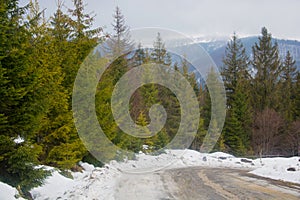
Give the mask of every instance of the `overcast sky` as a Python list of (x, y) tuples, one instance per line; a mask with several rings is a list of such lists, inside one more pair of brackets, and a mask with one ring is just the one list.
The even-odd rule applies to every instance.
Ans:
[[(190, 36), (229, 36), (235, 31), (239, 36), (257, 35), (260, 33), (261, 27), (266, 26), (273, 35), (275, 37), (287, 39), (295, 39), (300, 40), (300, 0), (88, 0), (84, 0), (87, 4), (87, 12), (93, 11), (96, 15), (95, 26), (104, 26), (106, 31), (111, 31), (112, 14), (118, 4), (126, 18), (126, 22), (131, 28), (150, 27), (158, 27), (176, 30)], [(55, 11), (56, 5), (56, 0), (39, 0), (41, 8), (46, 8), (47, 15), (51, 15)], [(70, 7), (71, 5), (71, 0), (65, 0), (65, 4)], [(21, 0), (22, 5), (30, 0)]]

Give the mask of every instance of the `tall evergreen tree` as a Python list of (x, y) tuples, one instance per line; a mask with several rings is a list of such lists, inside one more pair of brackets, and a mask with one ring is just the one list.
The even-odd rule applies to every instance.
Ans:
[[(89, 15), (84, 13), (84, 8), (83, 1), (73, 1), (75, 9), (74, 10), (70, 9), (71, 17), (70, 17), (62, 11), (62, 3), (59, 2), (57, 10), (50, 22), (51, 23), (50, 34), (52, 36), (51, 41), (54, 46), (52, 54), (55, 55), (58, 53), (56, 64), (60, 66), (61, 68), (63, 78), (61, 91), (62, 95), (60, 100), (61, 104), (56, 104), (49, 113), (49, 117), (53, 122), (49, 121), (52, 126), (46, 125), (44, 126), (48, 128), (44, 132), (45, 135), (42, 142), (45, 152), (45, 163), (53, 165), (62, 168), (72, 168), (87, 152), (78, 136), (77, 132), (74, 126), (71, 103), (71, 97), (73, 89), (73, 85), (79, 68), (81, 64), (93, 48), (98, 44), (99, 40), (98, 34), (102, 29), (92, 29), (93, 18)], [(60, 151), (63, 149), (68, 149), (68, 151)]]
[(227, 115), (224, 130), (223, 128), (224, 138), (224, 142), (227, 146), (229, 148), (228, 151), (233, 154), (238, 156), (245, 155), (250, 148), (250, 141), (249, 143), (251, 132), (251, 120), (252, 118), (249, 97), (249, 88), (247, 84), (249, 82), (240, 80), (237, 84), (234, 94), (232, 96), (232, 107), (227, 111)]
[[(24, 15), (28, 7), (20, 8), (17, 0), (9, 1), (1, 1), (0, 6), (0, 19), (1, 23), (0, 28), (0, 91), (1, 94), (0, 99), (1, 104), (0, 111), (0, 134), (1, 140), (0, 149), (0, 176), (1, 180), (6, 182), (18, 188), (26, 195), (28, 190), (36, 186), (41, 185), (46, 174), (42, 168), (35, 168), (38, 163), (38, 159), (41, 149), (35, 146), (32, 141), (35, 136), (38, 129), (38, 121), (45, 106), (39, 104), (45, 99), (42, 94), (35, 90), (41, 82), (43, 75), (30, 60), (31, 54), (34, 48), (31, 44), (31, 35), (27, 28), (28, 23), (25, 23)], [(24, 141), (18, 142), (14, 139), (22, 137)]]
[(151, 59), (154, 63), (167, 65), (171, 65), (171, 60), (170, 56), (165, 47), (165, 45), (160, 34), (161, 33), (157, 33), (157, 36), (155, 41), (154, 42), (153, 47), (153, 51), (151, 53)]
[[(204, 140), (204, 145), (202, 145), (200, 150), (205, 152), (213, 147), (212, 144), (216, 143), (215, 150), (221, 150), (220, 148), (224, 146), (224, 141), (222, 137), (220, 128), (224, 117), (224, 119), (226, 114), (225, 111), (225, 103), (227, 103), (223, 101), (224, 94), (222, 92), (222, 85), (220, 79), (217, 74), (213, 67), (207, 75), (206, 82), (206, 86), (205, 90), (206, 90), (205, 100), (205, 105), (203, 108), (204, 123), (205, 127), (209, 130)], [(218, 138), (220, 135), (220, 139)], [(214, 110), (211, 109), (214, 108)]]
[(104, 49), (112, 59), (113, 59), (133, 50), (134, 46), (133, 42), (131, 40), (129, 32), (129, 28), (125, 23), (125, 18), (123, 14), (122, 16), (121, 9), (117, 6), (115, 10), (115, 12), (113, 16), (114, 18), (114, 23), (112, 24), (114, 32), (115, 33), (111, 35), (109, 40), (107, 40), (107, 47)]
[(223, 63), (224, 65), (221, 72), (223, 79), (226, 91), (227, 102), (227, 106), (230, 108), (232, 107), (231, 102), (232, 104), (232, 96), (235, 91), (237, 84), (239, 80), (246, 80), (250, 78), (250, 75), (248, 71), (249, 63), (249, 59), (246, 53), (245, 47), (243, 45), (240, 39), (234, 34), (230, 42), (228, 42), (225, 52), (225, 56), (223, 59)]
[(280, 111), (284, 117), (288, 124), (294, 120), (295, 118), (295, 113), (294, 115), (295, 109), (295, 96), (294, 92), (297, 72), (297, 69), (295, 65), (295, 61), (292, 57), (289, 51), (288, 51), (286, 55), (285, 59), (283, 63), (283, 68), (280, 81), (280, 90), (281, 95), (280, 106)]
[(296, 119), (299, 119), (300, 117), (300, 72), (297, 72), (296, 78), (296, 82), (294, 88), (295, 88), (294, 92), (295, 98), (295, 115)]
[[(144, 98), (142, 93), (146, 91), (144, 91), (144, 86), (142, 86), (142, 87), (135, 91), (131, 98), (130, 105), (130, 113), (133, 119), (137, 119), (141, 111), (145, 111), (145, 103), (146, 99)], [(132, 63), (133, 67), (142, 67), (140, 66), (149, 62), (149, 57), (147, 54), (147, 50), (146, 50), (143, 48), (141, 43), (140, 42), (137, 49), (135, 52)], [(141, 80), (147, 77), (136, 77), (136, 79), (132, 79), (131, 82), (133, 83)]]
[(226, 91), (227, 101), (227, 113), (225, 125), (223, 132), (224, 141), (228, 148), (228, 151), (236, 155), (242, 155), (246, 153), (246, 149), (249, 148), (250, 126), (251, 121), (250, 110), (250, 104), (249, 100), (250, 96), (249, 85), (250, 74), (248, 72), (248, 68), (249, 60), (244, 47), (240, 40), (234, 33), (231, 41), (228, 43), (223, 60), (224, 66), (221, 73), (223, 78)]
[(252, 104), (256, 110), (263, 111), (265, 107), (277, 109), (278, 105), (279, 97), (278, 90), (278, 83), (282, 68), (280, 60), (278, 48), (278, 44), (273, 42), (272, 37), (265, 27), (263, 27), (261, 33), (262, 34), (259, 38), (259, 42), (255, 44), (252, 50), (253, 54), (253, 58), (252, 65), (256, 72), (253, 82), (253, 100)]
[(94, 21), (94, 16), (91, 16), (91, 14), (88, 14), (84, 13), (85, 9), (85, 6), (83, 0), (72, 0), (73, 2), (74, 9), (69, 9), (69, 11), (70, 15), (74, 18), (71, 22), (72, 29), (72, 37), (76, 39), (81, 39), (88, 36), (93, 37), (97, 36), (102, 30), (101, 28), (93, 29), (91, 27)]

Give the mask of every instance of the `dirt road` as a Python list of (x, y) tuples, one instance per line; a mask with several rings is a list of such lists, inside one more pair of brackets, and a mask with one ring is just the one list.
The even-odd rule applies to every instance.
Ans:
[(230, 199), (234, 200), (243, 199), (261, 199), (300, 200), (300, 185), (287, 183), (261, 178), (250, 174), (243, 170), (206, 168), (195, 167), (193, 168), (173, 169), (151, 174), (126, 174), (119, 180), (115, 197), (116, 200), (173, 200), (195, 200), (208, 199), (215, 200)]

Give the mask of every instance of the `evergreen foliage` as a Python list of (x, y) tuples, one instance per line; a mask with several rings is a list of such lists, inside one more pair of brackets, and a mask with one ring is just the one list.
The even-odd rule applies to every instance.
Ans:
[[(150, 133), (148, 138), (137, 138), (123, 132), (115, 121), (111, 109), (111, 97), (116, 84), (124, 74), (135, 67), (150, 63), (164, 66), (169, 73), (180, 72), (193, 89), (198, 99), (201, 114), (198, 126), (198, 131), (190, 148), (200, 151), (210, 147), (218, 140), (214, 150), (229, 152), (238, 156), (271, 154), (292, 155), (299, 154), (300, 84), (300, 76), (291, 53), (287, 52), (285, 58), (279, 58), (278, 46), (266, 28), (262, 28), (259, 40), (252, 48), (253, 58), (248, 58), (241, 40), (235, 34), (227, 45), (221, 73), (225, 85), (227, 100), (226, 108), (227, 112), (224, 130), (220, 129), (221, 120), (225, 113), (220, 112), (222, 104), (220, 78), (213, 68), (207, 76), (206, 85), (199, 83), (198, 79), (191, 69), (191, 65), (184, 57), (174, 63), (172, 55), (167, 51), (161, 33), (154, 39), (153, 48), (144, 48), (140, 43), (135, 51), (134, 44), (131, 40), (128, 27), (119, 7), (115, 9), (113, 27), (114, 32), (105, 42), (101, 28), (93, 29), (94, 16), (85, 13), (84, 2), (80, 0), (73, 0), (73, 7), (66, 12), (62, 2), (58, 1), (58, 8), (50, 19), (45, 18), (39, 8), (38, 1), (31, 1), (26, 7), (19, 7), (19, 0), (2, 0), (0, 4), (0, 171), (0, 180), (18, 188), (25, 197), (31, 188), (41, 185), (44, 179), (49, 173), (39, 166), (45, 164), (62, 169), (73, 169), (82, 160), (91, 162), (99, 166), (103, 165), (92, 152), (88, 153), (75, 128), (71, 103), (74, 82), (78, 71), (87, 56), (99, 43), (104, 42), (108, 57), (103, 58), (97, 52), (87, 60), (87, 71), (97, 72), (97, 66), (111, 62), (98, 84), (95, 96), (96, 113), (100, 125), (109, 140), (115, 145), (125, 150), (136, 152), (143, 151), (150, 154), (167, 146), (177, 133), (181, 119), (187, 113), (181, 113), (181, 106), (177, 97), (170, 89), (158, 84), (145, 84), (136, 90), (132, 96), (128, 107), (116, 106), (121, 110), (129, 109), (133, 121), (140, 125), (143, 132)], [(166, 125), (156, 134), (152, 136), (148, 126), (150, 124), (149, 109), (156, 104), (162, 105), (167, 113)], [(90, 130), (90, 136), (95, 142), (95, 152), (100, 153), (108, 160), (114, 159), (123, 160), (125, 155), (119, 155), (97, 139), (97, 135), (90, 125), (88, 115), (81, 128)], [(138, 81), (145, 83), (155, 75), (148, 73), (143, 77), (135, 77), (136, 80), (128, 80), (128, 84)], [(186, 137), (195, 137), (188, 132), (193, 128), (191, 124), (185, 124)], [(90, 77), (88, 72), (84, 80), (95, 80), (98, 74)], [(181, 93), (187, 96), (192, 95), (186, 90)], [(250, 75), (249, 68), (254, 68), (254, 73)], [(81, 91), (83, 96), (88, 96), (87, 91)], [(180, 80), (174, 80), (175, 84), (181, 84)], [(211, 109), (212, 105), (217, 106), (216, 111)], [(217, 137), (222, 132), (221, 137)]]
[(285, 119), (287, 120), (287, 124), (288, 124), (294, 120), (295, 120), (295, 110), (296, 106), (295, 105), (295, 92), (294, 92), (296, 80), (297, 70), (296, 65), (295, 67), (295, 62), (292, 57), (289, 51), (288, 51), (286, 55), (285, 59), (283, 62), (283, 68), (279, 87), (281, 95), (280, 103), (279, 108)]
[(253, 57), (252, 64), (253, 68), (257, 71), (253, 80), (253, 101), (252, 103), (255, 110), (262, 111), (266, 108), (271, 108), (276, 109), (276, 107), (279, 103), (278, 89), (276, 88), (282, 69), (282, 65), (280, 60), (278, 48), (278, 44), (272, 40), (272, 36), (265, 27), (263, 27), (261, 33), (262, 34), (259, 38), (259, 42), (254, 45), (252, 49), (253, 53)]
[(107, 42), (107, 47), (104, 49), (111, 58), (112, 61), (114, 59), (133, 50), (134, 46), (133, 42), (131, 41), (129, 32), (129, 28), (125, 23), (125, 18), (123, 14), (122, 15), (121, 10), (117, 5), (114, 15), (113, 14), (114, 21), (112, 25), (114, 32), (115, 33), (108, 37), (110, 37), (110, 38)]
[(225, 56), (223, 60), (224, 66), (221, 73), (223, 78), (226, 91), (227, 103), (227, 113), (225, 126), (223, 130), (223, 138), (229, 152), (235, 155), (245, 155), (250, 147), (249, 144), (250, 130), (250, 126), (251, 118), (249, 96), (250, 98), (249, 89), (249, 83), (250, 75), (248, 71), (249, 65), (249, 59), (246, 54), (245, 49), (239, 38), (234, 34), (231, 40), (228, 44), (225, 52)]

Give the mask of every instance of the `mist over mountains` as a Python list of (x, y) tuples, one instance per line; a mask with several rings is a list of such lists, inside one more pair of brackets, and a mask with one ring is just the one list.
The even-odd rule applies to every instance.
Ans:
[[(227, 45), (231, 38), (222, 36), (224, 37), (216, 37), (212, 39), (198, 38), (192, 38), (196, 42), (190, 43), (185, 43), (179, 42), (179, 45), (174, 47), (176, 49), (180, 51), (184, 54), (189, 53), (187, 54), (196, 54), (192, 57), (199, 57), (196, 53), (198, 52), (193, 50), (199, 48), (199, 45), (208, 53), (218, 68), (220, 68), (224, 65), (222, 61), (225, 55), (225, 52)], [(291, 54), (296, 63), (298, 70), (300, 70), (300, 41), (295, 40), (281, 39), (273, 38), (273, 42), (278, 42), (279, 54), (283, 61), (285, 57), (288, 50)], [(250, 59), (252, 58), (252, 48), (258, 41), (258, 36), (251, 36), (249, 37), (240, 38), (240, 39), (244, 46), (246, 50), (246, 52)], [(181, 64), (182, 58), (178, 55), (170, 53), (173, 66), (176, 62), (181, 69)], [(96, 49), (102, 56), (107, 54), (105, 52), (106, 43), (104, 43), (99, 46)], [(135, 55), (136, 49), (131, 52), (131, 53), (127, 55), (127, 58), (130, 59)], [(193, 65), (189, 64), (189, 71), (196, 72)], [(143, 47), (151, 54), (152, 48), (147, 47)]]
[[(214, 61), (217, 66), (220, 67), (222, 66), (222, 58), (223, 58), (225, 54), (225, 50), (228, 42), (229, 41), (224, 38), (220, 39), (216, 39), (212, 41), (204, 41), (196, 43), (197, 44), (201, 45), (209, 54)], [(279, 39), (274, 38), (273, 41), (278, 43), (279, 52), (282, 59), (286, 56), (286, 52), (289, 51), (293, 57), (293, 58), (296, 62), (296, 66), (300, 69), (300, 42), (295, 40), (291, 40)], [(241, 38), (241, 40), (245, 48), (247, 53), (250, 58), (252, 57), (252, 46), (256, 43), (254, 42), (258, 42), (258, 37), (256, 36), (253, 36), (249, 37)]]

